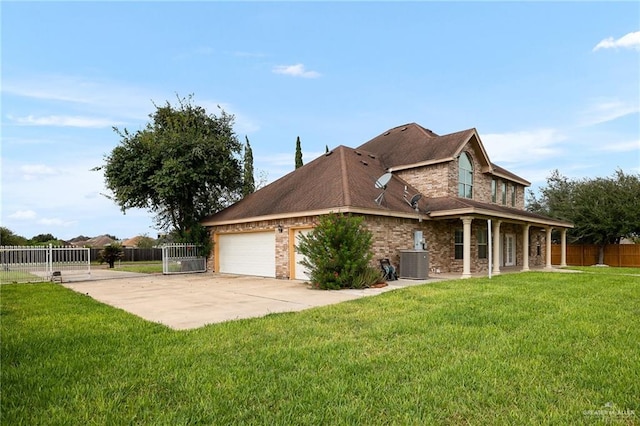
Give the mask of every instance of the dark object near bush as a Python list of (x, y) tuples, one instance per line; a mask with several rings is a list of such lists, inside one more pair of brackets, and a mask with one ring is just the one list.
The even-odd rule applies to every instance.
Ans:
[(385, 258), (386, 259), (380, 259), (380, 263), (384, 276), (383, 274), (383, 279), (389, 281), (394, 281), (398, 279), (396, 268), (390, 263), (389, 259)]

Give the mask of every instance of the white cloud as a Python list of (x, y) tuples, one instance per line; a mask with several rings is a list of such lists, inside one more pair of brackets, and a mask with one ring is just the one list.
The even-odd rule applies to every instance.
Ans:
[(608, 143), (603, 145), (599, 147), (598, 151), (611, 152), (633, 152), (640, 153), (640, 139), (626, 142)]
[(84, 77), (64, 75), (43, 75), (24, 76), (19, 78), (5, 77), (3, 81), (2, 92), (17, 96), (65, 104), (85, 111), (90, 110), (99, 114), (138, 120), (145, 120), (154, 109), (152, 101), (160, 102), (165, 98), (165, 94), (153, 94), (144, 88), (129, 85), (118, 82), (97, 79), (93, 80)]
[(37, 221), (38, 224), (47, 226), (64, 227), (68, 227), (73, 225), (77, 222), (75, 221), (65, 220), (57, 218), (44, 218)]
[(32, 210), (19, 210), (9, 215), (8, 218), (14, 219), (21, 220), (35, 219), (37, 216), (36, 212)]
[(26, 165), (20, 166), (19, 170), (22, 174), (23, 180), (27, 181), (31, 181), (36, 180), (40, 178), (49, 177), (59, 174), (57, 170), (52, 167), (40, 164), (35, 165)]
[(611, 100), (600, 100), (594, 104), (582, 113), (581, 126), (590, 126), (615, 120), (624, 116), (640, 112), (640, 105), (636, 102), (625, 102), (617, 99)]
[(492, 161), (498, 163), (507, 163), (511, 164), (520, 163), (533, 163), (543, 159), (552, 157), (562, 152), (559, 143), (567, 139), (563, 133), (556, 129), (544, 129), (505, 133), (497, 133), (481, 135), (482, 141)]
[(96, 128), (102, 128), (122, 124), (114, 120), (108, 119), (79, 116), (71, 116), (53, 115), (37, 117), (32, 115), (29, 115), (25, 117), (16, 117), (9, 115), (6, 117), (11, 121), (19, 125), (42, 126), (67, 127)]
[(290, 75), (288, 76), (307, 78), (315, 78), (320, 77), (321, 74), (315, 71), (306, 70), (304, 64), (300, 64), (290, 65), (278, 65), (273, 68), (273, 72), (277, 74)]
[(600, 49), (621, 48), (628, 48), (638, 50), (640, 50), (640, 31), (632, 32), (625, 35), (616, 40), (612, 37), (609, 37), (599, 42), (593, 49), (594, 52)]
[(55, 168), (45, 165), (39, 164), (37, 165), (24, 165), (20, 167), (20, 170), (25, 173), (29, 174), (48, 175), (52, 175), (57, 173)]

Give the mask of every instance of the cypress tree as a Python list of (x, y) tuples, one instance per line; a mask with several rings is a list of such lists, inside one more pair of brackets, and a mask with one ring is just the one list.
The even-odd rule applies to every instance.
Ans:
[(302, 155), (300, 139), (298, 135), (296, 142), (295, 163), (295, 169), (297, 169), (303, 165)]
[(251, 147), (247, 136), (245, 136), (246, 140), (244, 155), (244, 165), (243, 180), (242, 193), (243, 197), (247, 196), (255, 191), (254, 175), (253, 156)]

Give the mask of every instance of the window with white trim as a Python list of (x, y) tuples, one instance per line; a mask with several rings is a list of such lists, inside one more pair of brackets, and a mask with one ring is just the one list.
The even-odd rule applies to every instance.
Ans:
[(472, 199), (473, 189), (473, 166), (471, 158), (468, 153), (464, 152), (459, 156), (458, 162), (459, 170), (459, 196), (465, 198)]
[(502, 181), (501, 184), (501, 192), (502, 204), (505, 205), (506, 205), (507, 201), (507, 186), (506, 182)]
[(497, 183), (496, 179), (492, 179), (491, 182), (491, 201), (494, 203), (498, 202), (497, 201)]
[(454, 258), (457, 259), (463, 259), (463, 255), (464, 251), (463, 247), (464, 241), (464, 233), (462, 228), (459, 228), (455, 230), (454, 241)]
[(479, 228), (477, 234), (478, 255), (478, 259), (487, 259), (487, 252), (488, 248), (487, 239), (487, 228)]

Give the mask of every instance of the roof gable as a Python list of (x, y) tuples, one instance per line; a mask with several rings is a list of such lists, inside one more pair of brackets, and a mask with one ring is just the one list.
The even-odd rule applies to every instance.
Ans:
[(392, 211), (404, 214), (410, 214), (414, 212), (404, 198), (405, 188), (411, 196), (418, 192), (397, 176), (393, 176), (386, 188), (383, 200), (379, 206), (375, 201), (382, 191), (375, 186), (376, 180), (387, 171), (381, 161), (376, 155), (365, 151), (340, 146), (319, 157), (221, 211), (204, 219), (202, 223), (206, 225), (244, 221), (250, 218), (281, 217), (295, 213), (348, 209), (363, 209), (375, 214), (376, 210), (385, 212)]
[(451, 161), (458, 157), (468, 142), (471, 142), (480, 159), (483, 172), (490, 172), (492, 168), (489, 158), (475, 128), (440, 136), (429, 130), (415, 123), (412, 123), (396, 127), (381, 134), (358, 147), (360, 149), (372, 152), (379, 156), (388, 170), (395, 171)]

